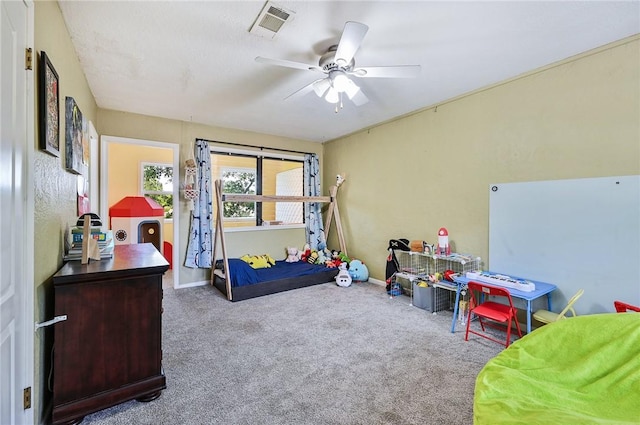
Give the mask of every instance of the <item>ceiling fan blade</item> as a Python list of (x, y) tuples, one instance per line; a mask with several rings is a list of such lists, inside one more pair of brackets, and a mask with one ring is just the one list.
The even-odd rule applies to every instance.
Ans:
[(348, 74), (361, 78), (413, 78), (419, 75), (421, 69), (421, 65), (400, 65), (398, 66), (385, 66), (363, 67), (355, 69)]
[(331, 82), (330, 78), (326, 78), (317, 80), (313, 83), (312, 82), (313, 89), (318, 97), (323, 97), (327, 91), (331, 86)]
[(361, 91), (363, 90), (358, 90), (350, 99), (356, 106), (360, 106), (368, 102), (369, 100), (365, 94)]
[(324, 72), (322, 69), (317, 66), (287, 60), (267, 58), (259, 56), (255, 58), (256, 62), (285, 67), (297, 69)]
[(284, 101), (291, 98), (295, 98), (303, 96), (313, 91), (314, 91), (314, 85), (326, 79), (319, 79), (305, 86), (293, 93), (286, 97), (285, 97)]
[(347, 21), (345, 25), (344, 29), (335, 54), (335, 61), (339, 66), (344, 66), (350, 63), (361, 44), (368, 30), (368, 26), (364, 24), (352, 21)]

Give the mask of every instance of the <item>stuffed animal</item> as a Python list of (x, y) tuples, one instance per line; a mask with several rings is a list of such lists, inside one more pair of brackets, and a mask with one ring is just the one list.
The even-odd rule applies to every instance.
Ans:
[(311, 250), (309, 244), (305, 244), (302, 252), (300, 257), (301, 261), (308, 262), (308, 259), (311, 254)]
[(339, 265), (332, 259), (325, 261), (325, 266), (329, 268), (337, 268)]
[(339, 266), (343, 262), (348, 264), (350, 261), (349, 257), (340, 251), (337, 250), (333, 250), (332, 253), (331, 257), (334, 262)]
[(298, 249), (297, 247), (287, 247), (286, 252), (287, 250), (287, 257), (285, 261), (288, 262), (298, 262), (300, 259), (301, 254)]
[(307, 262), (310, 264), (317, 264), (318, 254), (318, 252), (314, 250), (313, 252), (312, 250), (307, 258)]
[(341, 261), (346, 263), (349, 264), (351, 260), (346, 254), (341, 251), (339, 253), (339, 257)]
[(363, 282), (369, 280), (369, 273), (368, 269), (365, 264), (359, 260), (355, 259), (350, 261), (349, 266), (349, 273), (351, 276), (353, 281), (359, 282)]
[(324, 264), (330, 259), (325, 255), (324, 251), (317, 251), (317, 257), (315, 263), (316, 264)]
[(331, 258), (332, 254), (332, 252), (326, 247), (326, 243), (324, 242), (319, 242), (318, 245), (318, 252), (320, 256), (320, 251), (327, 259)]
[(275, 260), (267, 254), (261, 255), (255, 255), (251, 256), (247, 254), (239, 258), (244, 261), (250, 265), (250, 266), (255, 269), (272, 267), (270, 266), (275, 265)]
[(352, 282), (352, 278), (348, 270), (347, 271), (347, 267), (346, 263), (342, 263), (339, 268), (340, 270), (338, 274), (335, 278), (337, 286), (346, 287), (350, 286)]

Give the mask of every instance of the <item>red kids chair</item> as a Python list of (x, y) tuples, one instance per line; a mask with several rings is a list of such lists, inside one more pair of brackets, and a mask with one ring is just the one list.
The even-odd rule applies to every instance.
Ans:
[(624, 313), (629, 311), (636, 312), (640, 312), (640, 307), (635, 306), (624, 302), (618, 301), (614, 301), (614, 306), (616, 310), (616, 312), (620, 313)]
[[(513, 305), (512, 299), (507, 288), (471, 281), (468, 284), (468, 288), (471, 295), (469, 312), (466, 329), (465, 341), (468, 341), (469, 332), (509, 347), (511, 334), (511, 322), (514, 321), (516, 326), (517, 332), (520, 338), (523, 336), (517, 319), (517, 310)], [(506, 325), (506, 341), (503, 342), (494, 338), (485, 332), (485, 326), (493, 327), (502, 329), (505, 327), (494, 322), (499, 322)], [(483, 332), (475, 331), (470, 329), (472, 314), (478, 317), (479, 322)], [(502, 298), (505, 303), (500, 303), (493, 300), (486, 300), (482, 301), (483, 297), (494, 297), (494, 299)], [(478, 295), (483, 295), (479, 300)], [(489, 322), (484, 320), (489, 318)]]

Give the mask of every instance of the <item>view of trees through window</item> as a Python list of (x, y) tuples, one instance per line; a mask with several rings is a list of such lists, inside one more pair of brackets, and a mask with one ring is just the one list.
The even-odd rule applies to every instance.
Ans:
[(158, 204), (162, 206), (165, 213), (164, 218), (173, 218), (173, 167), (163, 164), (143, 164), (142, 195), (155, 200)]
[[(250, 194), (256, 194), (256, 174), (254, 170), (224, 170), (222, 173), (222, 180), (223, 184), (222, 191), (225, 193)], [(223, 205), (223, 215), (227, 218), (255, 218), (256, 214), (256, 202), (225, 202)]]

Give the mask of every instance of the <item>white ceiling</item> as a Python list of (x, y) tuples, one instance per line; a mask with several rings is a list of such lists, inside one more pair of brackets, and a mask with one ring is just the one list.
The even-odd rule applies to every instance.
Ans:
[[(275, 38), (262, 38), (248, 32), (266, 2), (259, 1), (60, 1), (60, 8), (98, 107), (320, 142), (336, 138), (501, 81), (640, 32), (640, 1), (500, 1), (496, 2), (420, 1), (285, 1), (274, 0), (275, 4), (295, 12), (295, 18), (285, 24)], [(312, 93), (284, 100), (289, 95), (322, 76), (316, 72), (281, 67), (255, 62), (256, 55), (317, 65), (319, 57), (329, 46), (338, 42), (346, 21), (358, 21), (370, 27), (355, 57), (356, 66), (422, 65), (420, 76), (413, 79), (366, 78), (355, 81), (371, 101), (358, 107), (346, 99), (343, 108), (336, 114), (333, 106)]]

